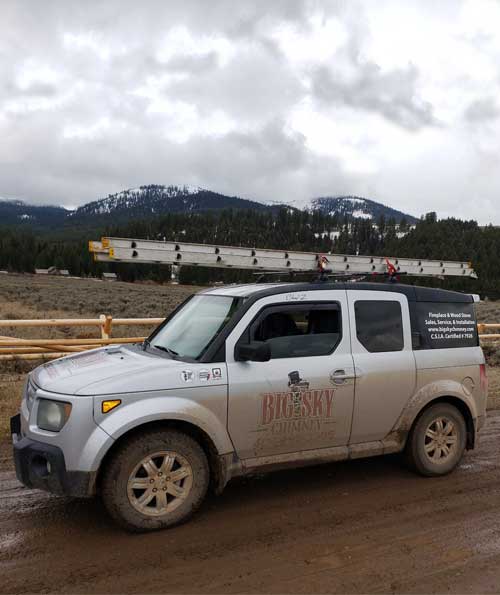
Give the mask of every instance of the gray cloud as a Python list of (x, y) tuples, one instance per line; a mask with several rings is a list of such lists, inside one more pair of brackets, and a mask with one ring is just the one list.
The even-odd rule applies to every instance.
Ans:
[(494, 97), (488, 97), (482, 99), (476, 100), (469, 104), (464, 113), (465, 119), (473, 123), (475, 123), (494, 120), (500, 117), (500, 108)]
[(52, 84), (44, 82), (35, 82), (30, 84), (25, 88), (17, 88), (15, 91), (21, 95), (30, 96), (47, 97), (51, 97), (55, 96), (58, 90), (56, 86)]
[(343, 104), (358, 109), (376, 112), (391, 121), (410, 130), (417, 130), (424, 126), (435, 125), (436, 121), (431, 103), (422, 99), (417, 92), (418, 70), (411, 65), (404, 69), (396, 69), (389, 72), (382, 72), (377, 64), (370, 62), (357, 64), (355, 76), (346, 78), (325, 66), (318, 67), (312, 74), (313, 91), (317, 99), (326, 106), (334, 104)]
[(211, 51), (204, 54), (195, 56), (189, 55), (177, 55), (173, 57), (164, 64), (164, 68), (167, 70), (198, 75), (210, 73), (212, 71), (216, 68), (218, 63), (217, 54), (215, 51)]

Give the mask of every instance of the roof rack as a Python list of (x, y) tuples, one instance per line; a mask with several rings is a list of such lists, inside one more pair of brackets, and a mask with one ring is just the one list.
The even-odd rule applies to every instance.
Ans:
[(104, 237), (99, 241), (89, 241), (89, 249), (94, 255), (95, 260), (102, 262), (119, 262), (198, 266), (205, 267), (245, 269), (274, 274), (283, 273), (317, 273), (321, 279), (331, 275), (341, 276), (362, 275), (384, 275), (393, 280), (402, 275), (441, 277), (464, 277), (476, 279), (477, 276), (470, 262), (372, 256), (333, 254), (225, 246), (212, 244), (201, 244), (125, 238)]

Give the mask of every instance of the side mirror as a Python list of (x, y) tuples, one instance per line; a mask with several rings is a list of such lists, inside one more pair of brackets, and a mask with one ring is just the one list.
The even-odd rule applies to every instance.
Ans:
[(265, 343), (252, 343), (248, 344), (236, 345), (234, 355), (236, 361), (254, 361), (263, 362), (271, 360), (271, 350), (269, 344)]

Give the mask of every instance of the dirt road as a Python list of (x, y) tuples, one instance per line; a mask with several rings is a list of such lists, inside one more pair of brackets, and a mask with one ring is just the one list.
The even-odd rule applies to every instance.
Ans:
[(98, 501), (70, 501), (20, 487), (10, 469), (0, 474), (0, 593), (46, 592), (91, 593), (327, 593), (500, 593), (500, 412), (491, 414), (479, 449), (468, 455), (458, 471), (444, 479), (423, 479), (404, 470), (396, 456), (278, 473), (234, 482), (221, 497), (210, 499), (192, 522), (172, 530), (146, 535), (129, 535), (111, 525)]

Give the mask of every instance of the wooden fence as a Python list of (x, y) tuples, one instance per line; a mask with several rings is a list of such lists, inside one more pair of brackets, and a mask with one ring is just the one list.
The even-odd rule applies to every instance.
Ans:
[[(9, 336), (0, 336), (0, 360), (25, 359), (55, 359), (71, 353), (83, 351), (105, 345), (142, 342), (145, 338), (140, 336), (112, 338), (112, 329), (116, 326), (155, 326), (163, 322), (164, 318), (114, 318), (108, 315), (102, 315), (96, 319), (45, 319), (23, 320), (0, 320), (0, 327), (18, 328), (31, 327), (98, 327), (100, 332), (98, 337), (80, 338), (23, 339)], [(500, 330), (500, 324), (489, 324), (478, 324), (479, 338), (484, 342), (500, 340), (500, 333), (495, 333), (490, 331)]]
[(164, 318), (114, 318), (108, 315), (102, 315), (96, 319), (44, 319), (22, 320), (0, 320), (0, 328), (49, 327), (99, 327), (99, 337), (79, 338), (72, 338), (24, 339), (0, 335), (0, 360), (27, 359), (54, 359), (75, 352), (79, 352), (105, 345), (113, 344), (134, 343), (143, 341), (145, 337), (126, 337), (112, 338), (113, 327), (120, 326), (149, 326), (153, 327), (163, 322)]

